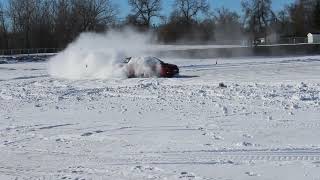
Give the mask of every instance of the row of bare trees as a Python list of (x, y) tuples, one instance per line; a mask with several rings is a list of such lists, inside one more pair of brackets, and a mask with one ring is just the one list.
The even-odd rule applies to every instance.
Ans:
[(39, 48), (44, 47), (49, 48), (53, 47), (63, 48), (82, 32), (90, 31), (101, 32), (108, 30), (110, 28), (121, 28), (127, 26), (132, 26), (141, 31), (152, 30), (157, 34), (158, 40), (165, 43), (190, 42), (224, 42), (250, 39), (253, 41), (260, 38), (268, 39), (272, 34), (278, 37), (305, 36), (309, 32), (320, 32), (320, 0), (299, 0), (287, 6), (277, 13), (272, 10), (272, 0), (241, 0), (242, 16), (237, 13), (224, 8), (216, 9), (210, 7), (209, 0), (174, 0), (173, 9), (169, 16), (163, 16), (163, 0), (128, 0), (131, 11), (123, 20), (119, 20), (119, 10), (112, 0), (8, 0), (7, 4), (0, 4), (0, 49), (17, 48)]
[(271, 9), (272, 1), (270, 0), (246, 0), (242, 2), (242, 6), (244, 11), (244, 29), (246, 33), (250, 35), (252, 39), (262, 38), (262, 37), (268, 40), (280, 43), (289, 43), (291, 39), (297, 39), (297, 37), (301, 37), (299, 42), (304, 42), (305, 38), (308, 33), (320, 33), (320, 0), (298, 0), (293, 3), (286, 6), (280, 11), (276, 13)]
[(89, 31), (105, 31), (107, 27), (115, 22), (116, 12), (110, 1), (111, 0), (26, 0), (9, 0), (6, 9), (0, 4), (0, 19), (1, 23), (0, 28), (0, 32), (1, 48), (16, 48), (63, 47), (75, 38), (80, 32)]

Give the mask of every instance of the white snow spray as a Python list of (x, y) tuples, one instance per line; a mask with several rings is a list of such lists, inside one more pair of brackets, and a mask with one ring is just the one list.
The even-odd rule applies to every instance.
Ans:
[(128, 29), (120, 32), (111, 30), (107, 33), (102, 34), (94, 33), (83, 33), (63, 51), (50, 59), (48, 65), (48, 74), (54, 77), (68, 79), (96, 79), (119, 78), (126, 78), (126, 70), (117, 63), (127, 57), (138, 56), (144, 56), (150, 46), (150, 41), (151, 37), (149, 33), (141, 34)]

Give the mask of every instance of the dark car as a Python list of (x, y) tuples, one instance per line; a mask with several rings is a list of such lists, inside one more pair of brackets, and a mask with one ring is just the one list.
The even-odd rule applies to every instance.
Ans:
[(140, 77), (161, 77), (170, 78), (175, 76), (179, 74), (179, 69), (177, 65), (166, 63), (159, 59), (155, 57), (136, 57), (138, 58), (128, 57), (130, 58), (126, 58), (125, 63), (126, 63), (127, 75), (129, 78)]
[(179, 69), (177, 65), (166, 63), (160, 60), (159, 60), (161, 65), (160, 76), (160, 77), (164, 77), (169, 78), (173, 77), (179, 74)]

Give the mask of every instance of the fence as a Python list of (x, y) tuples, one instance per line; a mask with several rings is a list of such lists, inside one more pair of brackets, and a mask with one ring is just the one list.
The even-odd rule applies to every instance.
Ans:
[[(263, 43), (254, 44), (254, 42), (250, 42), (249, 40), (233, 40), (227, 41), (229, 40), (219, 41), (214, 42), (216, 43), (208, 44), (209, 45), (235, 45), (239, 46), (250, 47), (268, 45), (275, 46), (288, 44), (287, 45), (293, 44), (294, 45), (304, 44), (308, 42), (308, 41), (307, 37), (281, 37), (275, 42), (267, 41)], [(0, 49), (0, 55), (10, 55), (29, 54), (40, 54), (53, 53), (57, 53), (63, 50), (62, 48), (35, 48), (31, 49)], [(180, 44), (183, 45), (187, 45), (185, 44)]]
[(42, 54), (51, 53), (55, 53), (59, 52), (63, 50), (62, 48), (37, 48), (33, 49), (4, 49), (0, 50), (0, 55), (10, 55), (27, 54)]
[(307, 43), (308, 41), (307, 37), (283, 37), (279, 39), (279, 44), (296, 44)]
[(313, 44), (301, 43), (299, 44), (290, 44), (268, 45), (261, 45), (249, 47), (241, 47), (209, 48), (211, 47), (200, 49), (174, 50), (159, 51), (156, 55), (159, 57), (174, 58), (187, 58), (192, 59), (197, 58), (197, 59), (201, 58), (202, 59), (214, 58), (245, 57), (251, 57), (255, 56), (268, 57), (275, 56), (279, 57), (281, 56), (285, 57), (290, 56), (320, 55), (320, 44)]

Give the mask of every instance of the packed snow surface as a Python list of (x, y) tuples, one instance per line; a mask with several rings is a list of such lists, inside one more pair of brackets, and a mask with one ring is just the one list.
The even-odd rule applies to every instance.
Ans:
[[(0, 179), (178, 179), (204, 179), (208, 180), (247, 179), (320, 179), (320, 56), (304, 57), (228, 59), (165, 59), (163, 61), (179, 65), (181, 77), (171, 79), (161, 78), (136, 78), (130, 79), (111, 76), (102, 79), (96, 78), (62, 78), (49, 75), (47, 62), (0, 64)], [(85, 54), (88, 60), (106, 54)], [(57, 60), (62, 73), (65, 73), (61, 61)]]

